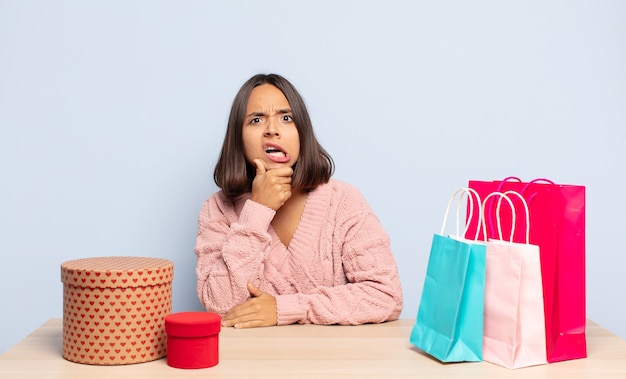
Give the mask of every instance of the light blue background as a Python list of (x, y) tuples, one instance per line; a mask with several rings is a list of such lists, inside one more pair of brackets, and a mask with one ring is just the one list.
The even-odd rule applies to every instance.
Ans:
[(450, 193), (470, 179), (499, 179), (513, 174), (527, 180), (545, 176), (557, 182), (587, 185), (587, 316), (626, 339), (626, 245), (623, 240), (626, 220), (626, 1), (318, 1), (62, 1), (0, 0), (0, 281), (0, 353), (50, 318), (62, 317), (61, 262), (92, 256), (135, 255), (168, 258), (175, 263), (173, 311), (201, 309), (195, 293), (195, 243), (197, 214), (205, 197), (217, 190), (211, 179), (232, 100), (241, 83), (257, 72), (278, 72), (292, 81), (306, 99), (319, 139), (336, 160), (336, 177), (360, 187), (391, 236), (404, 290), (405, 306), (402, 317), (415, 318), (433, 232), (438, 232)]

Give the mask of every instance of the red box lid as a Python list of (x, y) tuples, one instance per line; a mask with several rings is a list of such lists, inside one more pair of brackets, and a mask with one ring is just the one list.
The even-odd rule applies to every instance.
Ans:
[(221, 329), (221, 316), (215, 313), (207, 312), (181, 312), (168, 315), (165, 319), (165, 328), (167, 336), (186, 337), (204, 337), (213, 335), (219, 333)]

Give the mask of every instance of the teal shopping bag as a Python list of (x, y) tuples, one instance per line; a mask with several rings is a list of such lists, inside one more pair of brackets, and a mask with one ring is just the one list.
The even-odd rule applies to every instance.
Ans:
[[(435, 234), (432, 242), (424, 285), (416, 319), (410, 338), (411, 343), (425, 352), (443, 362), (481, 361), (482, 357), (486, 255), (486, 247), (484, 243), (464, 239), (458, 231), (458, 210), (457, 214), (457, 232), (455, 236), (445, 236), (443, 232), (451, 202), (460, 191), (467, 194), (469, 204), (477, 204), (479, 212), (472, 212), (473, 206), (469, 206), (470, 212), (468, 224), (472, 219), (472, 213), (476, 214), (476, 219), (480, 222), (481, 212), (481, 200), (475, 192), (462, 187), (454, 193), (448, 205), (441, 234)], [(470, 194), (475, 196), (475, 201)]]

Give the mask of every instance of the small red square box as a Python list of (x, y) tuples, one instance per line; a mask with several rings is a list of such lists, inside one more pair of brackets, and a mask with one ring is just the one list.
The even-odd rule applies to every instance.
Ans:
[(168, 315), (165, 319), (165, 324), (167, 336), (167, 343), (168, 353), (167, 362), (169, 366), (177, 368), (190, 369), (207, 368), (217, 365), (219, 360), (219, 333), (221, 329), (221, 318), (218, 314), (207, 312), (181, 312)]
[(98, 365), (121, 365), (151, 361), (164, 357), (167, 353), (164, 318), (171, 313), (172, 301), (173, 262), (164, 259), (139, 257), (99, 257), (67, 261), (61, 264), (61, 278), (64, 285), (63, 326), (63, 358), (73, 362)]

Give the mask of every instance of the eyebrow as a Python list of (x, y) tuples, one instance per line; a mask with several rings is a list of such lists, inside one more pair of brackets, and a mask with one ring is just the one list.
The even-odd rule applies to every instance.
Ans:
[[(253, 112), (247, 115), (246, 114), (246, 118), (251, 117), (255, 117), (266, 116), (267, 114), (263, 112)], [(279, 109), (276, 113), (280, 114), (284, 114), (293, 113), (291, 109), (289, 108), (285, 108), (283, 109)]]

